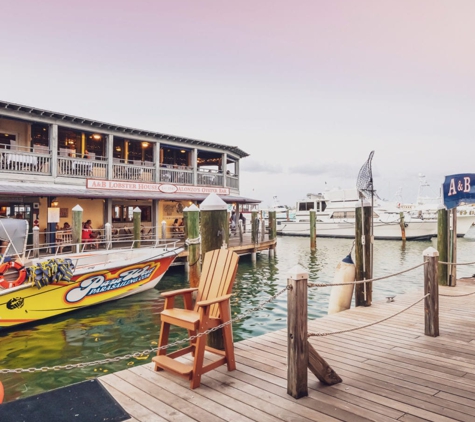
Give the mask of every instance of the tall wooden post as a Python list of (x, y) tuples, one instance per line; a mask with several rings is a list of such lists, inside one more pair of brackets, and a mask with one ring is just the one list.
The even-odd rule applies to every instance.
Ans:
[[(356, 280), (367, 280), (372, 278), (373, 270), (372, 255), (372, 216), (373, 210), (371, 205), (366, 200), (362, 206), (355, 207), (355, 217), (356, 221), (355, 228), (355, 252)], [(372, 300), (372, 282), (355, 284), (355, 306), (371, 306)]]
[(307, 371), (308, 363), (308, 330), (307, 326), (308, 312), (307, 298), (308, 282), (308, 272), (300, 266), (295, 266), (289, 273), (289, 277), (287, 283), (289, 287), (287, 304), (288, 308), (288, 362), (287, 385), (287, 393), (296, 399), (308, 395), (308, 375)]
[(33, 257), (35, 258), (39, 258), (39, 243), (40, 245), (39, 236), (40, 230), (38, 226), (34, 226), (33, 229)]
[(110, 249), (112, 245), (112, 228), (111, 223), (108, 222), (104, 224), (104, 229), (105, 245), (106, 249)]
[[(449, 245), (450, 243), (449, 252), (449, 263), (455, 264), (457, 255), (457, 208), (450, 209), (450, 227), (449, 234), (450, 232)], [(450, 265), (448, 268), (448, 275), (449, 273), (448, 281), (448, 285), (454, 287), (456, 286), (456, 277), (457, 269), (456, 265)]]
[(72, 242), (75, 247), (76, 253), (80, 252), (82, 245), (81, 246), (82, 238), (82, 226), (83, 210), (80, 205), (76, 205), (76, 206), (72, 208)]
[[(219, 249), (223, 247), (226, 248), (229, 243), (229, 223), (227, 205), (217, 194), (212, 193), (200, 204), (201, 224), (201, 253), (203, 257), (209, 251)], [(207, 335), (207, 345), (217, 349), (224, 350), (224, 343), (221, 329)]]
[(404, 218), (404, 213), (402, 212), (400, 212), (400, 221), (401, 235), (402, 241), (406, 241), (405, 223)]
[[(276, 212), (275, 210), (273, 211), (269, 211), (269, 215), (268, 219), (269, 223), (269, 241), (271, 241), (275, 240), (277, 235), (276, 226)], [(273, 256), (275, 253), (275, 246), (269, 246), (269, 256)]]
[[(449, 217), (448, 219), (449, 211), (443, 207), (438, 210), (438, 223), (437, 244), (437, 248), (439, 256), (440, 261), (445, 262), (449, 262)], [(449, 275), (448, 265), (442, 264), (439, 269), (438, 274), (438, 283), (441, 285), (448, 285), (448, 273)]]
[(186, 216), (187, 238), (186, 238), (188, 245), (188, 253), (189, 281), (190, 287), (198, 287), (201, 273), (200, 252), (201, 245), (200, 242), (200, 237), (199, 218), (200, 212), (198, 207), (194, 204), (187, 208)]
[(141, 210), (138, 206), (133, 209), (133, 236), (134, 240), (133, 247), (136, 248), (140, 248), (141, 232)]
[(430, 294), (424, 300), (425, 328), (425, 335), (435, 337), (439, 336), (439, 303), (438, 280), (438, 260), (439, 252), (432, 247), (428, 247), (423, 253), (424, 261), (424, 294)]
[(201, 220), (201, 237), (202, 241), (201, 246), (201, 253), (203, 256), (209, 251), (218, 249), (229, 244), (229, 226), (227, 205), (216, 193), (212, 193), (200, 204)]
[(312, 251), (316, 251), (316, 212), (315, 210), (311, 210), (309, 211), (310, 215), (310, 250)]
[(252, 211), (251, 218), (251, 242), (254, 244), (258, 243), (258, 231), (259, 227), (258, 220), (258, 215), (257, 211)]

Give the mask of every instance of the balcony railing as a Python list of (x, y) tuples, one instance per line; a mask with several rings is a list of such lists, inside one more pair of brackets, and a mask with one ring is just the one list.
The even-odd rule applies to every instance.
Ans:
[[(153, 163), (140, 161), (132, 163), (127, 163), (114, 159), (112, 166), (112, 180), (134, 180), (144, 182), (155, 182), (194, 185), (194, 172), (191, 166), (181, 166), (163, 165), (159, 166), (157, 181), (157, 171)], [(37, 174), (52, 176), (52, 169), (51, 154), (46, 146), (39, 150), (35, 148), (30, 149), (8, 149), (0, 147), (0, 171), (11, 173)], [(104, 157), (94, 156), (81, 156), (75, 153), (74, 156), (57, 155), (57, 177), (108, 179), (109, 162)], [(226, 187), (236, 190), (239, 188), (239, 178), (235, 175), (225, 175), (221, 172), (210, 170), (197, 170), (197, 185), (206, 186), (223, 186), (226, 179)]]

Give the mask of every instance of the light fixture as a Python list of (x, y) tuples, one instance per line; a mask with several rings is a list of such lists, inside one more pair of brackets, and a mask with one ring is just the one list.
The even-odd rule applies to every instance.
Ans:
[(94, 140), (99, 140), (101, 139), (101, 135), (99, 134), (93, 134), (92, 137)]
[(55, 198), (51, 203), (51, 207), (58, 207), (59, 203)]
[(186, 151), (182, 149), (183, 150), (180, 150), (181, 153), (185, 153)]
[(149, 146), (149, 143), (147, 142), (142, 142), (142, 147), (146, 148), (147, 147)]
[(116, 146), (115, 149), (116, 151), (120, 152), (121, 151), (121, 147), (120, 146)]

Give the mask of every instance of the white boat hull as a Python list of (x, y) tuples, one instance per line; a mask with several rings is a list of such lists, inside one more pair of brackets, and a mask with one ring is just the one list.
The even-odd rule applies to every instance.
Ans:
[[(316, 237), (341, 238), (355, 238), (355, 223), (351, 221), (343, 221), (339, 222), (316, 222)], [(437, 222), (428, 220), (416, 221), (412, 220), (411, 222), (405, 223), (405, 236), (406, 240), (428, 240), (437, 235)], [(388, 240), (401, 240), (403, 238), (399, 222), (388, 222), (374, 221), (373, 234), (375, 239)], [(277, 222), (277, 235), (306, 236), (310, 236), (310, 221), (300, 221), (298, 222)]]

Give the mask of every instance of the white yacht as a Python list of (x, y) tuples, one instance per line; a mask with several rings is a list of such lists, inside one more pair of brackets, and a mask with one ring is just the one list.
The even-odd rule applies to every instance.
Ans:
[[(425, 175), (419, 173), (419, 186), (417, 199), (416, 203), (405, 203), (400, 199), (395, 202), (395, 206), (401, 210), (406, 212), (412, 216), (425, 219), (433, 219), (437, 220), (438, 216), (438, 209), (443, 206), (443, 196), (441, 191), (437, 194), (432, 192), (429, 184), (426, 179)], [(457, 206), (457, 237), (463, 237), (475, 223), (475, 207), (471, 204)]]
[[(277, 221), (277, 233), (281, 235), (310, 236), (310, 210), (316, 210), (316, 237), (349, 238), (355, 238), (355, 208), (361, 205), (362, 201), (356, 188), (355, 189), (333, 190), (324, 193), (310, 194), (303, 200), (297, 202), (295, 221)], [(403, 239), (403, 233), (406, 240), (427, 240), (437, 235), (437, 220), (419, 218), (403, 212), (403, 224), (401, 224), (401, 215), (402, 211), (376, 198), (373, 207), (373, 234), (375, 239), (399, 240)]]

